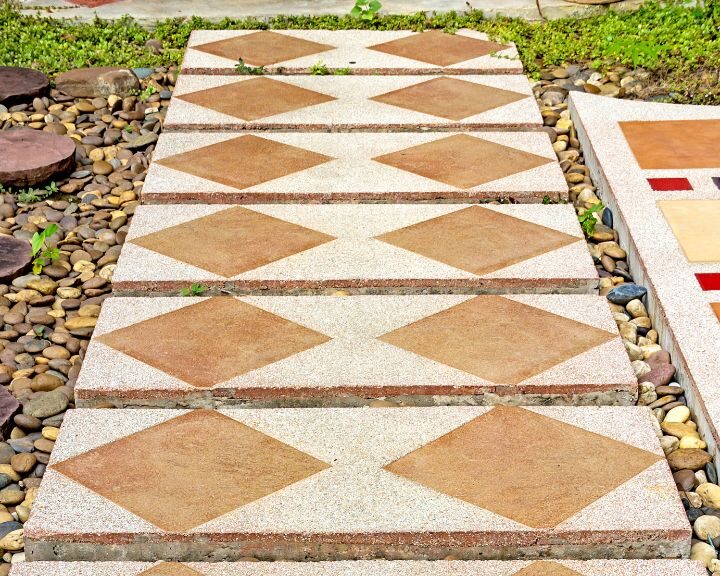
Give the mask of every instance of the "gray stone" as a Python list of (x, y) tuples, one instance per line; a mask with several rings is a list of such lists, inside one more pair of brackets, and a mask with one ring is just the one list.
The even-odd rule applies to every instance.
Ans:
[(25, 402), (23, 409), (23, 413), (39, 418), (45, 418), (56, 415), (65, 410), (69, 403), (67, 396), (63, 392), (55, 390), (40, 395)]
[(124, 68), (110, 67), (75, 69), (59, 75), (56, 80), (56, 88), (69, 96), (80, 97), (106, 97), (113, 95), (124, 97), (139, 89), (140, 85), (138, 78), (131, 70)]

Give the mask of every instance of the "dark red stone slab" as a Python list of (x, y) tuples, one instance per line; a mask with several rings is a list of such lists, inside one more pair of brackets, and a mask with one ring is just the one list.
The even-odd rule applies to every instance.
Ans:
[(705, 291), (711, 291), (720, 290), (720, 273), (697, 273), (696, 277), (701, 287)]
[(0, 183), (6, 186), (21, 187), (31, 186), (65, 174), (73, 168), (75, 163), (75, 144), (71, 138), (57, 135), (47, 132), (23, 128), (0, 132)]
[(654, 191), (686, 191), (693, 190), (693, 187), (687, 178), (648, 178), (648, 182)]
[(0, 432), (2, 439), (6, 438), (13, 424), (12, 420), (15, 414), (19, 411), (21, 406), (15, 397), (4, 387), (0, 385)]
[(44, 96), (47, 92), (49, 88), (49, 80), (46, 75), (38, 71), (26, 68), (0, 66), (0, 104), (8, 107), (21, 103), (30, 102), (33, 98)]
[(31, 257), (31, 248), (29, 243), (25, 241), (12, 236), (0, 235), (0, 280), (12, 279), (16, 275), (29, 264)]

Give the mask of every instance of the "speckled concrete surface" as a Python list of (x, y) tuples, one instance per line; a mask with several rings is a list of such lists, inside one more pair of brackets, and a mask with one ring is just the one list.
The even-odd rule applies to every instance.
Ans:
[[(615, 213), (623, 245), (629, 249), (631, 268), (637, 280), (649, 287), (653, 297), (650, 309), (655, 325), (660, 327), (663, 347), (671, 351), (673, 363), (679, 368), (678, 379), (685, 389), (689, 403), (713, 452), (720, 438), (720, 390), (717, 385), (717, 375), (720, 371), (720, 323), (709, 304), (713, 292), (703, 292), (695, 276), (698, 272), (720, 272), (720, 262), (690, 264), (658, 205), (660, 201), (720, 199), (720, 190), (711, 178), (719, 175), (720, 161), (717, 168), (648, 170), (641, 170), (618, 124), (625, 121), (647, 121), (720, 119), (720, 109), (712, 106), (686, 106), (605, 99), (582, 94), (573, 94), (571, 107), (578, 126), (581, 141), (603, 200)], [(653, 191), (647, 181), (647, 177), (688, 177), (694, 188), (689, 191)], [(717, 148), (707, 152), (717, 154)]]
[[(373, 558), (440, 559), (451, 554), (467, 559), (494, 559), (511, 554), (520, 559), (548, 557), (588, 559), (606, 556), (636, 558), (679, 557), (687, 553), (691, 533), (646, 408), (626, 407), (521, 408), (437, 407), (393, 409), (224, 409), (218, 417), (233, 420), (240, 434), (249, 428), (327, 465), (323, 470), (183, 532), (164, 531), (143, 518), (150, 510), (135, 507), (135, 514), (114, 501), (124, 502), (123, 489), (104, 497), (60, 472), (87, 465), (74, 460), (92, 449), (101, 450), (119, 468), (142, 466), (144, 435), (153, 431), (153, 425), (174, 426), (177, 410), (75, 410), (68, 414), (24, 535), (29, 560), (158, 560), (170, 558), (182, 561), (230, 560), (249, 555), (264, 559), (369, 559)], [(509, 424), (536, 421), (532, 434), (560, 435), (566, 440), (528, 453), (519, 475), (530, 474), (534, 481), (522, 489), (524, 505), (511, 515), (522, 519), (533, 506), (546, 506), (536, 499), (556, 481), (532, 471), (549, 457), (561, 470), (577, 461), (579, 445), (604, 465), (594, 470), (596, 495), (583, 504), (583, 485), (574, 486), (577, 500), (562, 520), (534, 528), (490, 510), (521, 486), (496, 484), (497, 497), (484, 496), (487, 507), (453, 496), (453, 484), (436, 489), (395, 472), (392, 466), (436, 443), (498, 417)], [(468, 466), (487, 466), (481, 454), (501, 441), (529, 442), (516, 426), (492, 428), (497, 440), (485, 436), (485, 446), (472, 444), (472, 459), (460, 445), (448, 445), (448, 477)], [(111, 459), (119, 440), (138, 443), (123, 461)], [(210, 423), (205, 431), (194, 430), (192, 442), (212, 442), (215, 426)], [(174, 443), (166, 444), (169, 457), (189, 440), (178, 427)], [(201, 466), (202, 450), (181, 461), (186, 470)], [(189, 474), (185, 480), (202, 491), (204, 474)], [(240, 485), (263, 482), (262, 477), (250, 475)], [(86, 434), (87, 429), (106, 430), (101, 437)], [(587, 574), (606, 574), (600, 563)], [(202, 507), (204, 499), (195, 499), (186, 506)], [(566, 455), (565, 446), (577, 441), (581, 443)], [(148, 495), (160, 489), (149, 480)], [(194, 415), (183, 411), (177, 422)], [(456, 469), (455, 457), (466, 463)], [(122, 484), (121, 477), (107, 482)], [(623, 476), (614, 476), (624, 466)]]
[[(380, 560), (376, 561), (346, 561), (327, 563), (260, 563), (254, 562), (220, 563), (190, 563), (185, 565), (203, 576), (382, 576), (387, 575), (404, 576), (515, 576), (522, 570), (532, 565), (534, 561), (457, 561), (453, 562), (401, 561), (390, 562)], [(705, 576), (705, 570), (698, 562), (678, 560), (592, 560), (588, 561), (558, 561), (552, 564), (548, 561), (540, 565), (546, 569), (559, 566), (575, 571), (581, 576)], [(163, 563), (100, 562), (96, 563), (26, 562), (14, 566), (11, 576), (140, 576), (147, 570)]]
[[(515, 47), (511, 44), (495, 53), (473, 58), (446, 66), (441, 66), (405, 57), (391, 55), (370, 48), (374, 46), (418, 34), (410, 31), (365, 31), (359, 30), (339, 31), (317, 30), (273, 30), (274, 33), (327, 45), (331, 49), (265, 66), (266, 72), (308, 73), (311, 67), (321, 61), (332, 71), (349, 67), (353, 74), (374, 74), (461, 73), (522, 73), (522, 66)], [(210, 54), (197, 49), (209, 43), (253, 34), (258, 31), (201, 30), (191, 33), (182, 67), (184, 73), (203, 74), (219, 74), (234, 73), (237, 60)], [(469, 30), (458, 30), (457, 35), (480, 40), (489, 40), (486, 34)]]
[[(596, 403), (600, 393), (603, 403), (624, 404), (633, 403), (638, 387), (607, 305), (603, 298), (587, 295), (542, 295), (486, 296), (446, 295), (362, 296), (345, 297), (321, 296), (245, 296), (238, 300), (323, 336), (328, 340), (291, 354), (280, 353), (279, 361), (261, 362), (253, 369), (227, 373), (232, 377), (201, 385), (172, 370), (143, 357), (126, 354), (102, 341), (105, 335), (161, 315), (203, 302), (206, 298), (113, 298), (105, 303), (76, 388), (77, 403), (85, 406), (108, 400), (120, 405), (207, 406), (227, 402), (269, 403), (277, 407), (303, 401), (311, 405), (363, 404), (376, 397), (403, 396), (408, 403)], [(456, 353), (451, 344), (437, 352), (411, 351), (438, 330), (467, 331), (461, 312), (469, 306), (475, 308), (488, 325), (501, 325), (510, 347), (505, 355), (522, 340), (531, 341), (556, 329), (578, 331), (574, 337), (589, 337), (588, 343), (560, 354), (539, 342), (528, 348), (527, 372), (510, 375), (499, 369), (503, 359), (483, 356), (482, 334), (466, 335), (475, 352), (459, 341)], [(420, 328), (418, 322), (444, 312), (443, 321), (407, 344), (382, 340), (404, 327)], [(197, 325), (183, 326), (183, 313), (175, 313), (178, 332), (190, 339)], [(181, 353), (171, 342), (163, 342), (158, 357)], [(255, 351), (238, 348), (226, 352), (239, 362)], [(497, 305), (509, 307), (503, 314), (513, 314), (511, 324), (494, 310)], [(526, 313), (541, 315), (523, 329)], [(212, 325), (204, 328), (223, 337), (223, 327)], [(242, 330), (250, 334), (261, 327), (252, 323)], [(265, 344), (271, 348), (285, 346), (282, 340)], [(562, 327), (554, 325), (564, 318), (574, 321)], [(142, 324), (144, 332), (151, 334), (154, 326)], [(450, 335), (437, 333), (437, 338), (447, 340)], [(208, 349), (204, 354), (212, 355), (212, 343)]]
[[(384, 131), (400, 129), (419, 131), (423, 129), (480, 128), (496, 128), (529, 129), (542, 127), (542, 119), (526, 78), (522, 75), (496, 75), (445, 77), (443, 82), (452, 81), (450, 89), (441, 82), (436, 93), (445, 99), (452, 95), (452, 88), (463, 91), (463, 96), (475, 98), (467, 114), (450, 112), (451, 118), (442, 116), (441, 102), (437, 103), (435, 114), (427, 101), (415, 103), (426, 110), (420, 111), (372, 100), (388, 93), (420, 85), (437, 86), (438, 77), (410, 76), (290, 76), (262, 80), (267, 86), (266, 91), (275, 90), (282, 96), (284, 86), (299, 87), (332, 98), (332, 100), (256, 118), (247, 118), (254, 114), (245, 107), (241, 100), (235, 105), (214, 109), (191, 100), (205, 90), (211, 103), (215, 96), (231, 99), (237, 97), (230, 91), (236, 87), (241, 98), (242, 84), (254, 84), (259, 80), (251, 76), (202, 76), (182, 75), (177, 83), (164, 125), (164, 130), (242, 130), (265, 129), (334, 130), (377, 129)], [(497, 101), (498, 106), (487, 109), (491, 101)], [(479, 94), (473, 94), (474, 89), (480, 90)], [(484, 96), (489, 104), (483, 104)]]
[[(147, 236), (229, 210), (238, 210), (226, 205), (170, 205), (142, 206), (137, 209), (113, 279), (115, 293), (142, 291), (175, 292), (195, 281), (208, 287), (219, 286), (242, 293), (261, 290), (380, 289), (389, 292), (403, 292), (426, 288), (465, 289), (475, 292), (527, 291), (540, 292), (588, 292), (597, 286), (597, 273), (589, 255), (573, 207), (566, 205), (497, 205), (473, 206), (446, 204), (365, 204), (283, 205), (249, 205), (241, 214), (248, 210), (327, 235), (327, 241), (308, 249), (289, 250), (278, 235), (279, 228), (275, 219), (266, 228), (268, 236), (264, 241), (261, 227), (256, 235), (245, 239), (242, 230), (228, 229), (230, 243), (237, 237), (238, 245), (214, 244), (196, 227), (186, 232), (196, 240), (184, 250), (163, 245), (160, 252), (147, 247)], [(268, 259), (249, 264), (245, 271), (226, 277), (202, 257), (207, 251), (231, 249), (237, 258), (249, 251), (260, 252), (264, 245), (268, 251)], [(422, 232), (427, 241), (409, 249), (393, 244), (383, 235), (425, 222), (436, 227)], [(468, 230), (457, 230), (455, 221), (442, 218), (461, 213), (473, 214), (479, 233), (475, 236)], [(455, 248), (448, 253), (436, 253), (432, 245), (439, 238)], [(498, 227), (498, 239), (487, 236), (488, 226)], [(512, 227), (519, 233), (511, 238), (503, 232)], [(495, 214), (509, 218), (495, 221)], [(521, 235), (517, 228), (527, 224)], [(486, 216), (494, 219), (485, 226)]]
[[(221, 203), (291, 202), (306, 201), (381, 201), (510, 198), (523, 202), (540, 202), (546, 195), (551, 199), (567, 198), (567, 185), (547, 135), (539, 132), (485, 132), (464, 134), (508, 148), (497, 148), (499, 157), (506, 157), (508, 149), (533, 155), (529, 157), (543, 163), (537, 167), (516, 172), (508, 165), (508, 175), (478, 185), (462, 188), (379, 162), (373, 159), (413, 147), (446, 139), (456, 134), (449, 133), (261, 133), (259, 143), (267, 141), (295, 147), (323, 156), (321, 164), (274, 178), (264, 175), (267, 162), (273, 158), (263, 154), (255, 159), (245, 155), (242, 160), (246, 173), (258, 174), (251, 185), (241, 188), (209, 179), (163, 165), (174, 156), (247, 136), (213, 132), (165, 133), (160, 137), (143, 190), (144, 201), (150, 203), (181, 203), (188, 202)], [(482, 163), (464, 166), (468, 174), (480, 173), (485, 169)], [(188, 159), (192, 171), (200, 169), (203, 151), (196, 161)]]

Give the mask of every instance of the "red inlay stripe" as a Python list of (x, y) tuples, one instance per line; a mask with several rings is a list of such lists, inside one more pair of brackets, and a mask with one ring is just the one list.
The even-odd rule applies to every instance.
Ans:
[(676, 191), (693, 190), (693, 187), (687, 178), (647, 178), (648, 181), (654, 191)]
[(696, 277), (701, 287), (705, 291), (709, 291), (720, 290), (720, 273), (697, 273)]

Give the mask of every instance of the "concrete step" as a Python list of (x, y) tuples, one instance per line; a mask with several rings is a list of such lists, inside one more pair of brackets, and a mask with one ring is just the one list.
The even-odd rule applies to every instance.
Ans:
[(345, 297), (321, 296), (289, 296), (113, 298), (106, 300), (75, 389), (79, 407), (109, 402), (118, 405), (210, 407), (224, 403), (260, 406), (362, 406), (382, 396), (410, 405), (457, 404), (633, 404), (637, 396), (637, 382), (605, 298), (589, 295), (413, 295), (357, 295)]
[(164, 125), (164, 130), (247, 130), (288, 129), (305, 131), (408, 130), (490, 129), (494, 128), (527, 129), (540, 129), (544, 123), (527, 79), (524, 75), (444, 76), (303, 76), (265, 77), (243, 76), (194, 76), (182, 75), (177, 83)]
[[(186, 74), (203, 74), (272, 73), (305, 74), (321, 71), (324, 66), (329, 73), (354, 74), (436, 74), (440, 72), (459, 74), (508, 73), (522, 74), (522, 66), (513, 43), (500, 43), (489, 40), (486, 34), (470, 30), (459, 30), (453, 35), (436, 30), (419, 33), (410, 31), (316, 30), (198, 30), (191, 33), (181, 70)], [(254, 69), (238, 68), (241, 59), (246, 67)]]
[(132, 294), (148, 291), (176, 294), (193, 283), (236, 293), (276, 292), (281, 293), (339, 289), (407, 293), (429, 290), (478, 293), (501, 292), (591, 292), (597, 288), (598, 277), (572, 205), (512, 205), (402, 204), (279, 204), (243, 206), (215, 205), (138, 206), (113, 278), (114, 293)]
[(547, 134), (536, 132), (408, 133), (229, 133), (209, 132), (165, 133), (161, 135), (143, 189), (143, 201), (150, 203), (244, 203), (316, 201), (354, 201), (361, 200), (382, 202), (509, 198), (522, 202), (567, 199), (568, 188)]
[(651, 419), (648, 407), (498, 407), (481, 407), (179, 410), (75, 410), (68, 412), (29, 521), (25, 525), (25, 548), (28, 560), (228, 561), (250, 556), (263, 560), (421, 559), (509, 559), (680, 558), (689, 553), (691, 531)]
[(254, 562), (181, 564), (175, 563), (109, 562), (27, 562), (15, 565), (10, 576), (479, 576), (620, 576), (705, 576), (706, 572), (699, 563), (685, 560), (630, 560), (564, 561), (478, 561), (452, 562), (398, 561), (394, 562), (372, 561), (307, 563), (262, 563)]

